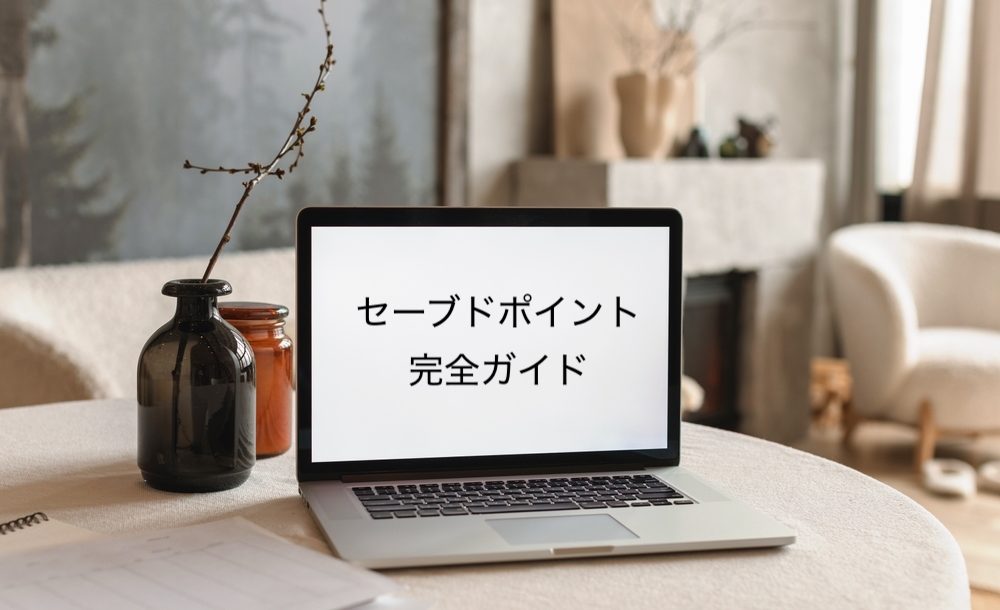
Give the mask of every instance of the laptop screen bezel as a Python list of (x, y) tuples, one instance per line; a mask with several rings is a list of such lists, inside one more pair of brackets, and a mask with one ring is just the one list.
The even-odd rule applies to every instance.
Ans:
[[(680, 382), (682, 263), (682, 218), (676, 210), (668, 208), (557, 208), (333, 207), (304, 208), (296, 219), (296, 276), (297, 472), (299, 481), (327, 480), (354, 477), (404, 476), (410, 473), (433, 474), (441, 473), (542, 471), (586, 468), (596, 466), (607, 468), (623, 467), (674, 466), (679, 463), (680, 433)], [(612, 451), (327, 462), (313, 462), (312, 457), (312, 299), (312, 228), (337, 226), (388, 227), (497, 227), (538, 226), (563, 227), (664, 227), (669, 229), (668, 293), (668, 328), (667, 447)]]

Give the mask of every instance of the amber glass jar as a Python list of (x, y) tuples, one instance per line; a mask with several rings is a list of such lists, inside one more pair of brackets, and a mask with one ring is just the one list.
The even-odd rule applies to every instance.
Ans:
[(288, 312), (287, 307), (265, 303), (245, 302), (221, 302), (218, 307), (222, 317), (239, 331), (250, 342), (256, 364), (256, 454), (259, 459), (283, 454), (291, 447), (292, 427), (293, 376), (292, 342), (285, 334), (284, 329)]

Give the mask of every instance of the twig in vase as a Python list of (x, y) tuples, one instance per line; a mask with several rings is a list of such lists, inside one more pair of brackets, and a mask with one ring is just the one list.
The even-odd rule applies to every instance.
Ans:
[(662, 74), (667, 70), (668, 64), (681, 49), (682, 44), (690, 39), (703, 8), (701, 0), (692, 0), (685, 15), (683, 22), (677, 19), (676, 11), (671, 10), (670, 18), (665, 27), (661, 27), (661, 39), (669, 38), (669, 43), (665, 45), (661, 44), (661, 50), (655, 61), (655, 73)]
[[(324, 60), (320, 65), (316, 80), (310, 92), (301, 94), (305, 100), (287, 137), (281, 147), (270, 161), (263, 163), (248, 162), (244, 167), (210, 167), (192, 163), (188, 160), (184, 161), (183, 168), (196, 170), (202, 174), (219, 173), (234, 175), (239, 174), (250, 176), (248, 180), (242, 183), (244, 190), (237, 203), (223, 235), (210, 259), (201, 281), (207, 282), (224, 248), (232, 240), (232, 231), (239, 215), (254, 189), (267, 177), (273, 175), (280, 180), (287, 174), (293, 173), (304, 156), (304, 145), (306, 136), (316, 130), (317, 120), (312, 114), (312, 102), (317, 93), (324, 90), (326, 80), (334, 65), (332, 35), (326, 11), (326, 0), (320, 0), (318, 12), (321, 17), (326, 41), (326, 52)], [(294, 158), (286, 169), (280, 167), (282, 161), (294, 150)]]
[(649, 53), (651, 48), (656, 45), (656, 41), (644, 39), (633, 30), (633, 25), (637, 20), (648, 18), (645, 14), (649, 9), (648, 0), (630, 0), (624, 8), (616, 4), (613, 8), (609, 3), (603, 0), (590, 0), (593, 10), (602, 12), (615, 29), (615, 36), (622, 52), (633, 70), (639, 70), (643, 68), (644, 59)]
[(732, 23), (718, 32), (680, 69), (680, 74), (689, 75), (710, 55), (731, 39), (752, 31), (807, 28), (812, 25), (806, 21), (772, 19), (766, 20), (748, 18)]
[[(706, 58), (730, 40), (750, 31), (770, 29), (796, 29), (810, 26), (809, 22), (764, 18), (761, 8), (746, 10), (743, 0), (720, 0), (710, 3), (705, 0), (631, 0), (632, 14), (627, 14), (609, 0), (590, 0), (602, 8), (614, 29), (615, 37), (634, 70), (647, 66), (653, 74), (689, 76)], [(710, 11), (719, 15), (719, 23), (703, 45), (697, 45), (695, 38), (695, 28), (700, 24), (702, 15)], [(648, 20), (659, 30), (652, 41), (646, 40), (637, 24), (641, 18)]]

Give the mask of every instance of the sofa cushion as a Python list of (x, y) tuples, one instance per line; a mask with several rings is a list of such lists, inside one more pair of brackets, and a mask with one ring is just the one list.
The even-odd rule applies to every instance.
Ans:
[[(137, 359), (145, 342), (153, 332), (172, 317), (176, 301), (160, 293), (164, 283), (173, 279), (200, 277), (208, 257), (0, 270), (0, 407), (65, 400), (122, 397), (134, 397)], [(294, 336), (294, 250), (286, 249), (244, 253), (228, 252), (222, 256), (213, 276), (228, 280), (235, 290), (229, 299), (273, 302), (288, 306), (291, 311), (286, 330)]]

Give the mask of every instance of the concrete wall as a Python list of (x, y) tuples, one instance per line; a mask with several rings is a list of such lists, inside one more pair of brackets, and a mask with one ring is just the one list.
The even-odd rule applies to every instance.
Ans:
[(474, 205), (507, 205), (513, 201), (509, 162), (533, 154), (543, 154), (551, 150), (551, 53), (548, 2), (543, 0), (470, 0), (470, 69), (468, 164), (469, 178), (469, 204)]
[[(841, 105), (841, 77), (844, 70), (840, 36), (843, 17), (840, 0), (759, 0), (765, 14), (802, 25), (747, 33), (714, 52), (701, 67), (701, 91), (704, 122), (713, 144), (735, 128), (735, 117), (740, 113), (756, 119), (771, 115), (779, 120), (777, 157), (808, 157), (822, 159), (828, 166), (828, 175), (835, 175), (838, 155), (838, 117)], [(511, 203), (512, 187), (507, 164), (526, 155), (551, 153), (550, 3), (546, 0), (471, 0), (471, 70), (469, 154), (470, 202), (475, 205), (501, 205)], [(837, 199), (832, 180), (827, 198)]]

